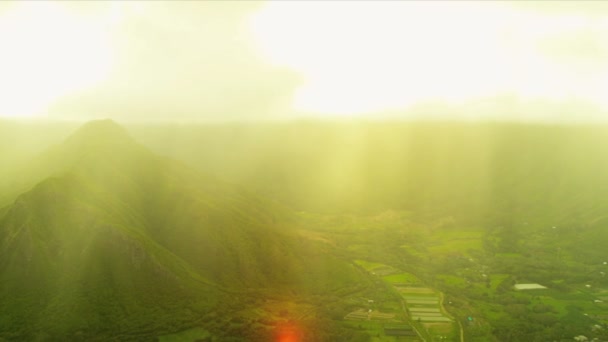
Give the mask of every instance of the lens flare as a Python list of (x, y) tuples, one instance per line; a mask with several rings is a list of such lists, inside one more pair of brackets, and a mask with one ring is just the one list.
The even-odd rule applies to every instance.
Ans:
[(275, 342), (298, 342), (303, 341), (302, 336), (302, 332), (299, 327), (292, 323), (288, 323), (277, 326), (276, 335)]

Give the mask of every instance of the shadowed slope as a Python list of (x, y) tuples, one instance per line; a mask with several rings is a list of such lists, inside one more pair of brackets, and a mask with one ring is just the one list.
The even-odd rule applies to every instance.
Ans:
[(236, 187), (191, 170), (176, 162), (157, 156), (134, 142), (120, 126), (107, 120), (86, 125), (60, 145), (36, 161), (39, 168), (38, 177), (46, 172), (51, 174), (0, 212), (0, 336), (19, 338), (137, 338), (155, 331), (170, 331), (199, 319), (219, 301), (235, 301), (222, 294), (228, 291), (246, 294), (251, 290), (270, 289), (274, 292), (307, 293), (323, 291), (343, 285), (356, 277), (354, 270), (306, 243), (301, 243), (287, 225), (291, 214), (283, 208)]

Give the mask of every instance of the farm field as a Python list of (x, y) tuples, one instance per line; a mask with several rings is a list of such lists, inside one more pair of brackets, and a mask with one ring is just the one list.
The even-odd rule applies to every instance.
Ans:
[[(430, 231), (418, 226), (414, 232), (404, 232), (384, 230), (367, 230), (371, 235), (367, 239), (342, 235), (343, 242), (359, 270), (367, 274), (376, 292), (373, 304), (366, 306), (367, 299), (360, 300), (358, 306), (352, 306), (340, 316), (344, 324), (355, 324), (363, 322), (374, 329), (365, 331), (375, 340), (396, 340), (382, 332), (382, 324), (395, 323), (388, 320), (374, 321), (366, 317), (369, 309), (382, 313), (395, 313), (394, 320), (408, 324), (418, 333), (418, 338), (428, 341), (440, 340), (480, 342), (538, 340), (538, 336), (583, 336), (593, 337), (608, 336), (608, 295), (605, 275), (608, 271), (608, 264), (604, 264), (605, 256), (596, 256), (587, 263), (582, 263), (563, 251), (556, 256), (551, 227), (532, 233), (519, 243), (519, 250), (500, 245), (502, 232), (478, 229), (436, 229)], [(514, 284), (541, 284), (547, 289), (516, 290)], [(358, 313), (361, 321), (345, 321), (344, 317), (353, 312)], [(367, 226), (367, 221), (361, 219), (360, 225)], [(377, 245), (388, 246), (378, 250)], [(517, 333), (513, 333), (513, 326), (517, 327)], [(530, 245), (530, 250), (521, 247)], [(349, 249), (356, 245), (358, 249)], [(383, 296), (385, 301), (378, 301)]]
[[(432, 288), (423, 285), (422, 281), (412, 273), (402, 271), (390, 266), (377, 263), (368, 262), (361, 260), (357, 260), (356, 263), (364, 268), (372, 277), (376, 277), (381, 280), (387, 286), (387, 290), (397, 294), (401, 303), (401, 308), (406, 318), (405, 322), (409, 324), (416, 333), (415, 339), (432, 340), (446, 338), (450, 335), (456, 335), (458, 328), (453, 319), (445, 311), (442, 306), (443, 294)], [(360, 310), (349, 314), (348, 318), (357, 317), (363, 319), (371, 320), (373, 316), (373, 312), (365, 312), (365, 310)], [(393, 274), (383, 275), (379, 274), (378, 270), (391, 270)], [(401, 341), (405, 338), (413, 338), (405, 336), (395, 335)]]

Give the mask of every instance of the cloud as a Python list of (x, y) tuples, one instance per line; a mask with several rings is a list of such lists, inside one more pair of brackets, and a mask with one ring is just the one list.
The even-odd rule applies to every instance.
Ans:
[(513, 0), (507, 2), (509, 5), (518, 10), (534, 12), (543, 15), (580, 15), (590, 17), (603, 17), (608, 15), (608, 2), (591, 0), (565, 1), (548, 1), (544, 0), (526, 1)]
[[(608, 87), (608, 60), (602, 58), (605, 42), (606, 15), (590, 15), (590, 11), (571, 11), (571, 6), (555, 13), (504, 2), (457, 1), (379, 2), (270, 2), (259, 12), (252, 25), (258, 41), (269, 59), (278, 65), (287, 66), (300, 72), (305, 82), (295, 93), (295, 106), (303, 110), (322, 113), (342, 113), (346, 115), (403, 110), (421, 103), (437, 101), (457, 105), (514, 93), (524, 104), (541, 103), (587, 102), (608, 108), (608, 102), (600, 91)], [(581, 61), (593, 59), (595, 64), (590, 66)]]
[(605, 68), (608, 57), (608, 25), (595, 28), (589, 27), (550, 36), (539, 42), (539, 47), (541, 51), (551, 58), (567, 63), (584, 63), (591, 67), (595, 68), (600, 67)]
[(430, 97), (442, 97), (458, 100), (466, 96), (491, 93), (501, 89), (509, 75), (509, 58), (497, 41), (498, 24), (507, 20), (501, 12), (490, 6), (469, 6), (458, 3), (409, 2), (269, 2), (252, 24), (259, 43), (270, 60), (301, 72), (307, 82), (297, 92), (294, 105), (303, 109), (330, 112), (368, 112), (390, 107), (402, 107)]
[(512, 93), (504, 93), (493, 96), (478, 98), (456, 104), (442, 101), (432, 101), (420, 102), (404, 110), (383, 112), (381, 118), (436, 120), (467, 120), (537, 122), (545, 122), (558, 121), (564, 123), (605, 122), (607, 113), (603, 108), (590, 102), (575, 99), (555, 100), (548, 100), (537, 98), (524, 98)]
[[(109, 117), (127, 119), (192, 120), (248, 120), (292, 117), (296, 115), (366, 115), (372, 113), (405, 113), (408, 108), (433, 107), (440, 113), (452, 110), (455, 118), (492, 111), (506, 115), (503, 108), (513, 108), (513, 117), (536, 110), (543, 113), (560, 112), (558, 108), (580, 108), (594, 113), (608, 109), (608, 99), (603, 92), (608, 86), (608, 8), (603, 2), (550, 3), (542, 2), (419, 1), (311, 1), (289, 1), (129, 2), (27, 2), (23, 5), (0, 5), (0, 27), (14, 8), (30, 8), (31, 12), (7, 27), (20, 34), (0, 36), (0, 42), (8, 53), (0, 54), (0, 70), (4, 77), (0, 82), (0, 116), (5, 108), (31, 112), (47, 109), (50, 116), (76, 118)], [(511, 96), (518, 99), (516, 107), (502, 100)]]
[(242, 24), (258, 4), (249, 2), (180, 2), (176, 3), (148, 2), (136, 12), (130, 13), (114, 9), (114, 16), (119, 22), (114, 30), (115, 65), (108, 78), (97, 86), (64, 98), (53, 106), (52, 113), (57, 116), (117, 116), (133, 119), (243, 119), (271, 117), (284, 114), (288, 110), (293, 90), (300, 80), (295, 73), (284, 68), (274, 67), (262, 60), (251, 46), (247, 30)]
[(58, 97), (68, 94), (77, 89), (93, 85), (103, 79), (111, 66), (111, 57), (108, 38), (103, 27), (73, 15), (65, 8), (53, 2), (22, 2), (0, 9), (0, 108), (0, 115), (19, 116), (33, 115), (43, 110)]

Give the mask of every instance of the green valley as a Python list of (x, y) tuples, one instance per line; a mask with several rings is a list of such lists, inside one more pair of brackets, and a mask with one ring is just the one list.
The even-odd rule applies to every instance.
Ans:
[[(6, 204), (0, 211), (0, 337), (6, 339), (69, 340), (268, 341), (281, 338), (308, 341), (518, 341), (568, 340), (578, 336), (606, 339), (608, 299), (607, 260), (602, 247), (608, 236), (604, 233), (601, 195), (605, 179), (581, 170), (602, 167), (604, 161), (579, 157), (573, 171), (555, 167), (556, 160), (569, 157), (602, 139), (599, 128), (584, 128), (442, 125), (383, 126), (378, 124), (324, 127), (327, 141), (344, 139), (346, 132), (368, 150), (358, 162), (340, 157), (344, 152), (325, 144), (326, 154), (335, 156), (336, 169), (361, 171), (361, 164), (370, 168), (339, 188), (326, 188), (327, 182), (310, 183), (299, 166), (325, 164), (316, 145), (305, 146), (289, 140), (268, 151), (266, 159), (248, 159), (242, 145), (255, 145), (258, 138), (285, 139), (280, 126), (233, 127), (243, 133), (220, 157), (212, 149), (232, 135), (217, 126), (210, 137), (205, 126), (178, 135), (205, 138), (207, 143), (197, 143), (198, 154), (186, 155), (190, 147), (174, 149), (182, 154), (155, 153), (152, 129), (171, 133), (172, 127), (122, 127), (109, 120), (89, 122), (18, 168), (0, 182)], [(524, 177), (505, 170), (482, 190), (478, 183), (483, 162), (471, 152), (488, 129), (503, 136), (496, 150), (483, 152), (507, 167), (533, 170), (548, 162), (552, 172)], [(515, 151), (522, 138), (537, 141), (531, 129), (557, 144), (562, 131), (585, 137), (567, 156), (550, 158), (533, 149), (526, 158)], [(420, 151), (412, 149), (401, 162), (394, 162), (400, 148), (388, 151), (379, 138), (390, 136), (392, 141), (412, 133), (402, 144), (430, 143)], [(301, 135), (311, 134), (320, 127), (294, 124), (289, 129)], [(452, 135), (450, 145), (437, 144), (436, 132)], [(559, 178), (569, 176), (555, 191), (545, 178)], [(326, 209), (320, 210), (301, 201), (305, 183), (308, 199)], [(530, 192), (546, 205), (525, 199)], [(131, 138), (143, 134), (148, 147)], [(525, 290), (529, 284), (543, 288)], [(264, 174), (250, 173), (260, 167)], [(468, 159), (465, 165), (452, 160)]]

